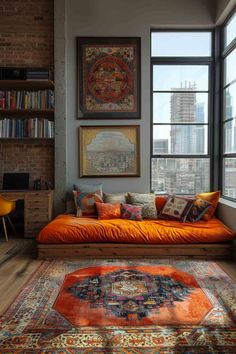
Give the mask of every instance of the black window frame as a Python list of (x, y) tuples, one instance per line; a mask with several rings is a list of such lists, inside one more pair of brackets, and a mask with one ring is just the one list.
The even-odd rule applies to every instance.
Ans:
[[(204, 158), (209, 159), (209, 170), (210, 175), (209, 180), (210, 191), (216, 184), (216, 179), (214, 173), (214, 159), (213, 155), (214, 135), (213, 137), (214, 125), (213, 117), (214, 115), (214, 92), (215, 84), (214, 86), (215, 62), (215, 32), (214, 28), (207, 28), (195, 29), (191, 28), (179, 29), (168, 28), (164, 29), (151, 29), (150, 34), (150, 53), (151, 81), (150, 85), (151, 99), (151, 116), (150, 147), (151, 151), (150, 166), (150, 180), (151, 192), (156, 192), (152, 188), (152, 160), (155, 158), (200, 158)], [(208, 127), (208, 154), (196, 154), (192, 155), (188, 154), (179, 155), (175, 154), (153, 154), (153, 129), (155, 125), (162, 125), (159, 123), (154, 123), (153, 114), (153, 95), (155, 91), (153, 88), (153, 69), (154, 65), (202, 65), (209, 65), (208, 90), (209, 94), (208, 101), (208, 123), (204, 125), (209, 126)], [(175, 57), (173, 56), (169, 57), (161, 56), (162, 57), (152, 56), (152, 32), (211, 32), (211, 56), (201, 56)], [(187, 193), (176, 193), (179, 195), (187, 195)], [(195, 122), (194, 125), (203, 125), (202, 123), (197, 124)]]
[(236, 197), (234, 198), (224, 195), (224, 174), (225, 166), (224, 162), (226, 158), (236, 158), (236, 153), (224, 153), (224, 124), (228, 122), (236, 117), (232, 117), (228, 119), (224, 119), (224, 89), (231, 86), (231, 85), (236, 83), (236, 78), (230, 83), (225, 85), (224, 79), (225, 77), (225, 69), (224, 62), (226, 58), (236, 47), (236, 35), (234, 40), (229, 43), (227, 47), (226, 43), (226, 39), (225, 32), (227, 26), (234, 15), (236, 16), (236, 8), (234, 8), (229, 15), (223, 24), (220, 29), (220, 97), (221, 95), (220, 104), (220, 152), (219, 175), (219, 183), (223, 198), (231, 201), (236, 202)]

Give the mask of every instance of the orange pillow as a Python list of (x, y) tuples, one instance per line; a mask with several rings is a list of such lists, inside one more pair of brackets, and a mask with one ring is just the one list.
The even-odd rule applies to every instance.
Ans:
[(155, 201), (157, 211), (158, 215), (162, 209), (167, 201), (167, 197), (161, 196), (156, 196)]
[(219, 201), (220, 195), (220, 191), (218, 191), (214, 192), (202, 193), (196, 195), (195, 197), (198, 198), (200, 198), (211, 203), (211, 205), (207, 211), (202, 218), (202, 219), (206, 221), (210, 220), (213, 216), (214, 214)]
[(103, 219), (116, 219), (121, 217), (121, 210), (120, 203), (111, 204), (109, 203), (103, 203), (95, 202), (96, 207), (98, 215), (98, 219), (102, 220)]

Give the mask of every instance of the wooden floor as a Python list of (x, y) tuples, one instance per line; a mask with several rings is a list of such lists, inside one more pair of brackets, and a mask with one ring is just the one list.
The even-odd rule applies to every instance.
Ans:
[(7, 309), (10, 304), (14, 299), (31, 275), (37, 268), (40, 265), (41, 261), (37, 260), (36, 247), (34, 241), (30, 240), (17, 238), (18, 239), (11, 239), (7, 242), (0, 242), (0, 310), (0, 315)]
[[(38, 260), (37, 257), (36, 247), (34, 241), (25, 239), (10, 239), (9, 242), (0, 242), (0, 312), (0, 316), (5, 311), (17, 295), (22, 287), (41, 263), (42, 261)], [(225, 261), (221, 260), (216, 262), (236, 281), (236, 263), (229, 261)]]

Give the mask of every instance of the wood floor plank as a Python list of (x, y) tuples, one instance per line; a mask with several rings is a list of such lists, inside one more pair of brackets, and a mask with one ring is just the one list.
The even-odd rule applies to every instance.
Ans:
[(13, 301), (20, 291), (24, 285), (35, 271), (41, 263), (41, 261), (37, 259), (36, 254), (35, 242), (31, 240), (17, 239), (13, 239), (8, 242), (0, 245), (1, 252), (0, 253), (0, 292), (1, 296), (0, 307), (0, 315), (2, 315)]

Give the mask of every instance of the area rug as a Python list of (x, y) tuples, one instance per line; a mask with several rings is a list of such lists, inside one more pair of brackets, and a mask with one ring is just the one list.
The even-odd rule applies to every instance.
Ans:
[(44, 261), (0, 320), (0, 354), (58, 353), (62, 354), (113, 353), (125, 354), (214, 353), (236, 353), (236, 284), (215, 262), (170, 259), (166, 260), (133, 261), (129, 260), (53, 261)]

